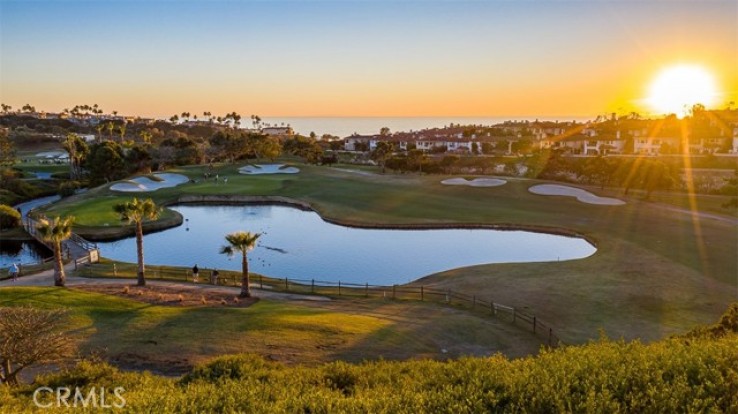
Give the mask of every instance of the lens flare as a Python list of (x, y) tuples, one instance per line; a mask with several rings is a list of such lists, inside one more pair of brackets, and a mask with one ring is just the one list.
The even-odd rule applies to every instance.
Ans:
[(686, 116), (695, 104), (701, 104), (707, 107), (713, 104), (717, 95), (716, 85), (713, 76), (702, 67), (694, 65), (680, 65), (667, 68), (657, 74), (650, 86), (647, 102), (651, 109), (660, 114), (675, 114), (680, 117)]

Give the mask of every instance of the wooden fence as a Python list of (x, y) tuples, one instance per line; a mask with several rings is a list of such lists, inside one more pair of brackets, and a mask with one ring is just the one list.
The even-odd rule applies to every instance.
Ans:
[[(274, 278), (257, 275), (251, 275), (251, 286), (271, 291), (300, 294), (309, 294), (338, 297), (379, 298), (390, 300), (417, 300), (425, 302), (433, 302), (466, 309), (479, 314), (490, 315), (507, 322), (529, 329), (552, 348), (563, 344), (550, 324), (523, 310), (488, 299), (451, 290), (444, 290), (431, 287), (410, 285), (381, 285), (349, 283), (340, 281), (336, 282), (310, 279)], [(82, 274), (92, 277), (115, 277), (128, 278), (136, 276), (137, 265), (128, 263), (116, 263), (85, 267)], [(189, 269), (149, 266), (145, 273), (148, 280), (165, 280), (194, 282), (192, 273)], [(211, 280), (211, 269), (201, 269), (196, 283), (213, 285), (239, 287), (241, 283), (241, 273), (233, 271), (221, 271), (216, 281)]]

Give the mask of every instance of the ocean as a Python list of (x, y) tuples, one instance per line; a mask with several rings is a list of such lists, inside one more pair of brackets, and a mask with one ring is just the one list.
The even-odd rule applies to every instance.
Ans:
[[(507, 120), (528, 120), (533, 121), (537, 119), (543, 121), (587, 121), (595, 118), (595, 116), (589, 117), (576, 116), (568, 117), (540, 117), (264, 117), (261, 123), (273, 126), (291, 126), (297, 134), (308, 135), (313, 132), (320, 136), (326, 133), (344, 138), (355, 133), (364, 135), (373, 134), (378, 134), (382, 127), (388, 127), (391, 132), (410, 131), (446, 126), (450, 124), (479, 125), (491, 125), (503, 122)], [(241, 125), (248, 128), (250, 119)]]

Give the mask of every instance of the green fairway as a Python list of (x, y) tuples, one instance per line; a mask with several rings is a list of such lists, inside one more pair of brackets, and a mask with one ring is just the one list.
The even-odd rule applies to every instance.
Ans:
[(381, 358), (402, 359), (417, 357), (442, 358), (469, 355), (489, 355), (500, 351), (512, 357), (535, 353), (541, 344), (535, 337), (503, 322), (478, 316), (465, 311), (416, 302), (409, 302), (333, 300), (328, 302), (278, 301), (262, 300), (247, 308), (235, 308), (216, 305), (209, 307), (194, 307), (153, 305), (127, 298), (73, 289), (37, 287), (0, 288), (0, 306), (30, 305), (41, 308), (65, 307), (71, 310), (73, 325), (70, 330), (80, 341), (80, 349), (83, 353), (96, 352), (123, 365), (151, 367), (163, 370), (183, 371), (195, 363), (217, 355), (245, 352), (253, 352), (286, 362), (313, 363), (337, 359), (356, 361)]
[[(175, 203), (180, 195), (268, 195), (283, 196), (309, 203), (325, 218), (359, 225), (492, 224), (567, 231), (584, 235), (597, 243), (598, 253), (586, 259), (566, 262), (487, 265), (458, 269), (425, 278), (421, 283), (469, 293), (528, 309), (554, 326), (564, 340), (571, 343), (597, 337), (600, 327), (613, 336), (651, 340), (687, 330), (696, 325), (714, 320), (737, 295), (738, 277), (738, 235), (734, 219), (717, 220), (672, 210), (631, 196), (623, 207), (584, 204), (570, 197), (536, 196), (527, 191), (540, 180), (511, 179), (502, 187), (482, 188), (440, 185), (445, 176), (386, 175), (302, 165), (300, 174), (265, 176), (236, 175), (237, 165), (216, 167), (220, 177), (229, 176), (228, 185), (211, 181), (184, 185), (147, 194), (160, 203)], [(101, 217), (114, 202), (130, 199), (131, 194), (115, 194), (101, 187), (77, 199), (60, 203), (52, 209), (56, 213), (77, 215), (82, 225), (99, 225)], [(187, 167), (175, 171), (200, 180), (204, 167)]]

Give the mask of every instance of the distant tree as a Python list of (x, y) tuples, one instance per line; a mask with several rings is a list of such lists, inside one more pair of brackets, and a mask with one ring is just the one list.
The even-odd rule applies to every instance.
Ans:
[(36, 111), (35, 107), (30, 105), (31, 104), (26, 104), (21, 108), (23, 112), (30, 113), (35, 113)]
[(383, 137), (389, 136), (390, 134), (390, 129), (387, 127), (382, 127), (380, 130), (380, 135)]
[(124, 158), (127, 165), (129, 173), (135, 173), (140, 172), (149, 173), (151, 170), (152, 157), (149, 151), (150, 146), (143, 144), (145, 145), (134, 145), (126, 152)]
[(472, 142), (471, 149), (471, 151), (473, 155), (477, 155), (480, 153), (479, 144), (476, 142)]
[(20, 226), (22, 222), (22, 218), (20, 213), (14, 208), (8, 205), (4, 204), (0, 204), (0, 230), (6, 229), (15, 228)]
[(143, 222), (149, 220), (154, 220), (158, 218), (161, 213), (161, 209), (156, 205), (152, 199), (140, 200), (134, 197), (132, 201), (114, 205), (114, 211), (119, 214), (121, 220), (126, 221), (130, 224), (135, 224), (137, 255), (137, 260), (138, 268), (137, 272), (138, 286), (146, 286), (143, 243)]
[(89, 173), (89, 177), (93, 184), (98, 184), (123, 178), (127, 172), (124, 160), (123, 148), (119, 144), (112, 141), (104, 141), (106, 142), (96, 143), (90, 147), (90, 153), (83, 163), (83, 165)]
[(25, 368), (38, 364), (46, 364), (60, 361), (71, 355), (73, 348), (73, 341), (63, 330), (68, 322), (68, 312), (63, 309), (54, 309), (48, 310), (22, 306), (14, 307), (0, 307), (0, 383), (14, 386), (18, 385), (18, 375)]
[(382, 173), (386, 173), (386, 163), (387, 159), (391, 157), (394, 151), (393, 145), (386, 141), (379, 141), (374, 150), (370, 153), (371, 158), (379, 164), (382, 168)]
[(14, 165), (16, 161), (16, 156), (15, 147), (12, 140), (10, 138), (7, 129), (2, 128), (0, 131), (0, 166), (10, 167)]
[(425, 154), (422, 150), (413, 149), (408, 151), (408, 163), (410, 168), (415, 169), (422, 175), (422, 166), (427, 158)]
[(481, 145), (481, 150), (483, 154), (487, 155), (493, 153), (494, 148), (492, 144), (489, 142), (482, 142)]
[(0, 104), (0, 105), (2, 109), (2, 113), (7, 114), (11, 112), (12, 108), (13, 107), (9, 105), (2, 103), (4, 104)]
[(98, 134), (95, 138), (96, 143), (97, 142), (100, 142), (102, 137), (102, 134), (105, 128), (105, 124), (101, 123), (99, 123), (95, 128)]
[(441, 166), (445, 174), (450, 174), (455, 166), (460, 162), (460, 157), (456, 155), (447, 155), (442, 158), (440, 162), (440, 166)]
[(261, 156), (268, 158), (273, 161), (282, 154), (282, 146), (279, 140), (275, 137), (268, 137), (260, 141), (259, 148), (259, 152)]
[(79, 135), (72, 133), (68, 133), (66, 138), (63, 142), (64, 149), (68, 152), (70, 159), (70, 178), (73, 180), (79, 180), (82, 176), (82, 164), (89, 154), (90, 150), (87, 144)]
[(232, 256), (238, 252), (240, 252), (242, 256), (242, 280), (240, 297), (252, 297), (250, 286), (249, 269), (248, 264), (247, 253), (255, 248), (257, 241), (261, 235), (257, 233), (243, 232), (235, 232), (224, 236), (228, 244), (220, 248), (220, 253)]
[(54, 280), (55, 286), (65, 286), (65, 281), (66, 277), (64, 269), (61, 243), (71, 237), (74, 217), (70, 216), (64, 218), (56, 217), (52, 220), (45, 218), (41, 218), (36, 226), (36, 230), (41, 239), (52, 244), (52, 248), (54, 256)]
[(151, 132), (147, 130), (146, 130), (139, 132), (139, 135), (141, 139), (144, 143), (151, 143), (152, 138), (153, 136)]
[(106, 124), (106, 129), (107, 127), (109, 139), (111, 139), (112, 141), (113, 133), (115, 128), (115, 124), (111, 121)]
[(125, 122), (118, 126), (118, 129), (120, 137), (120, 141), (121, 143), (124, 141), (126, 132), (126, 126)]
[(583, 172), (587, 180), (588, 181), (595, 184), (599, 184), (602, 189), (611, 182), (617, 169), (617, 165), (613, 158), (597, 157), (595, 158), (588, 158), (584, 165)]

